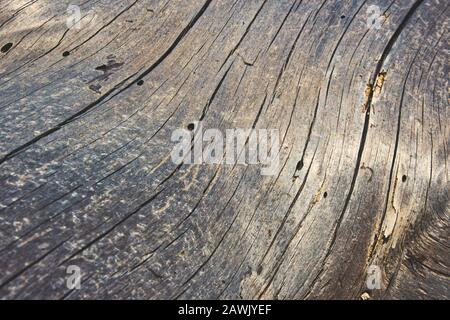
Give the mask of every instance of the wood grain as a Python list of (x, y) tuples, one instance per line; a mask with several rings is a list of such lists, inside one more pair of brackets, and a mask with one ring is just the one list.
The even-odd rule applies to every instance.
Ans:
[[(101, 1), (1, 0), (0, 13), (0, 299), (361, 299), (450, 299), (450, 203), (448, 151), (450, 147), (449, 95), (450, 14), (448, 1), (436, 0), (207, 0)], [(262, 176), (257, 165), (175, 165), (171, 160), (171, 133), (201, 119), (205, 128), (239, 128), (278, 129), (281, 136), (279, 171), (273, 176)], [(369, 291), (366, 286), (367, 269), (374, 265), (382, 269), (382, 289)], [(81, 290), (67, 289), (67, 266), (78, 265), (82, 271)], [(67, 8), (72, 4), (81, 8), (80, 28), (67, 27)], [(375, 4), (381, 9), (380, 29), (368, 27), (368, 8)]]

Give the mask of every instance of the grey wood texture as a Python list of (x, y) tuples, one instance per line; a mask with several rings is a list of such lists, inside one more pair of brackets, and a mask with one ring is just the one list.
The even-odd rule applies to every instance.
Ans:
[[(450, 3), (444, 0), (220, 0), (103, 1), (0, 0), (0, 299), (369, 299), (450, 299), (449, 175), (450, 121), (449, 107)], [(281, 136), (280, 167), (275, 176), (262, 176), (257, 165), (175, 165), (171, 160), (171, 133), (201, 119), (206, 128), (239, 128), (278, 129)], [(383, 273), (381, 290), (366, 289), (367, 269), (377, 265)], [(78, 265), (82, 272), (81, 290), (67, 288), (67, 266)], [(80, 6), (82, 17), (79, 28), (67, 26), (69, 4)], [(368, 27), (369, 6), (376, 5), (381, 9), (380, 28)]]

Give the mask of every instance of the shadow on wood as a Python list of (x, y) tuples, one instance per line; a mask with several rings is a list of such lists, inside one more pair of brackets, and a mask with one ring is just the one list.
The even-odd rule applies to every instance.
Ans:
[[(238, 0), (140, 1), (36, 1), (14, 0), (0, 4), (0, 297), (4, 299), (53, 299), (112, 298), (151, 299), (198, 298), (221, 299), (403, 299), (407, 298), (450, 299), (449, 272), (449, 100), (449, 2), (433, 0), (406, 1)], [(280, 145), (273, 149), (280, 162), (273, 174), (261, 175), (261, 165), (248, 163), (174, 163), (171, 154), (174, 148), (173, 133), (180, 128), (195, 133), (200, 120), (204, 130), (215, 129), (225, 134), (227, 129), (277, 130)], [(72, 266), (81, 272), (80, 289), (69, 286), (67, 269)]]

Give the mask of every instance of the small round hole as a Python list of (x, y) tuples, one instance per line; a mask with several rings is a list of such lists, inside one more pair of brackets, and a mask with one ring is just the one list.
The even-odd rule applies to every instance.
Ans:
[(303, 160), (301, 160), (297, 163), (296, 170), (298, 171), (302, 169), (304, 165)]
[(2, 53), (6, 53), (7, 52), (12, 48), (13, 44), (14, 43), (8, 43), (4, 45), (0, 50)]
[(327, 198), (328, 195), (327, 192), (324, 192), (323, 197), (326, 198)]
[(194, 123), (190, 123), (191, 124), (188, 124), (187, 128), (189, 129), (187, 130), (193, 131), (195, 128), (195, 124)]
[(144, 84), (144, 80), (139, 80), (137, 83), (138, 86), (142, 86)]
[(262, 273), (263, 269), (264, 268), (260, 265), (257, 270), (257, 274), (260, 275)]
[(405, 182), (407, 180), (407, 176), (405, 175), (403, 175), (402, 178), (402, 182)]
[(64, 51), (62, 55), (65, 57), (69, 56), (70, 54), (70, 52), (69, 51), (65, 51), (65, 53)]
[(344, 16), (343, 14), (340, 18), (342, 19), (346, 18), (345, 14)]

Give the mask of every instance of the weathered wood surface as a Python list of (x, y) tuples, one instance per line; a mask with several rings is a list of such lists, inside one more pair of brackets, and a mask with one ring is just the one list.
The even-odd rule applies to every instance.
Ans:
[[(450, 208), (448, 152), (450, 144), (449, 99), (449, 2), (444, 0), (393, 1), (271, 0), (105, 1), (1, 0), (0, 9), (0, 297), (4, 299), (23, 298), (70, 299), (93, 298), (211, 298), (290, 299), (341, 298), (358, 299), (362, 296), (373, 298), (450, 298), (449, 214)], [(171, 160), (171, 132), (201, 119), (207, 128), (276, 128), (281, 132), (280, 167), (275, 176), (261, 176), (257, 165), (175, 165)], [(78, 265), (83, 273), (80, 291), (66, 288), (67, 266)], [(366, 289), (367, 269), (374, 264), (382, 269), (382, 290)], [(80, 29), (67, 26), (67, 9), (70, 3), (81, 7)], [(368, 6), (377, 5), (381, 10), (381, 28), (368, 28)]]

